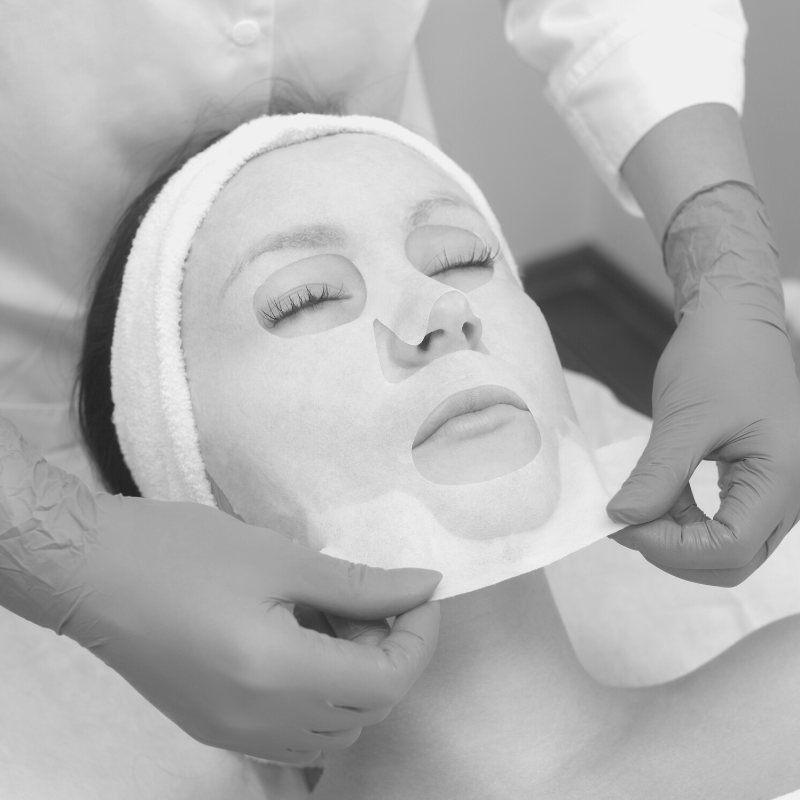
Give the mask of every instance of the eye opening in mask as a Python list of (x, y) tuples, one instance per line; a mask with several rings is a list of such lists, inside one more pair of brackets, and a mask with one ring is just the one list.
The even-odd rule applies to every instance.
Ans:
[(298, 260), (272, 273), (255, 291), (253, 298), (253, 309), (257, 323), (264, 330), (277, 337), (288, 338), (318, 333), (352, 322), (360, 316), (366, 301), (366, 288), (363, 277), (358, 269), (349, 259), (337, 254), (321, 254)]
[[(351, 295), (347, 294), (342, 284), (336, 289), (327, 284), (306, 284), (283, 294), (279, 298), (266, 297), (267, 309), (259, 308), (257, 312), (265, 327), (274, 327), (281, 322), (305, 311), (312, 311), (322, 303), (344, 299), (351, 299)], [(312, 287), (320, 287), (318, 293), (313, 292)]]
[[(446, 249), (436, 256), (426, 265), (425, 274), (433, 278), (444, 273), (457, 269), (471, 269), (478, 270), (483, 269), (493, 271), (495, 263), (500, 253), (500, 247), (491, 248), (485, 243), (481, 242), (479, 250), (477, 242), (473, 244), (472, 251), (468, 254), (458, 254), (451, 256)], [(427, 271), (432, 263), (436, 266), (434, 271)]]
[(409, 262), (421, 273), (439, 282), (466, 293), (489, 282), (493, 278), (495, 263), (503, 256), (499, 242), (478, 233), (464, 225), (441, 224), (420, 226), (411, 232), (406, 239), (405, 251)]

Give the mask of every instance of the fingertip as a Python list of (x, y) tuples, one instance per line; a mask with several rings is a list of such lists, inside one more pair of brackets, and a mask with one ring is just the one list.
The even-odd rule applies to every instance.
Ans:
[(606, 506), (607, 513), (613, 521), (630, 526), (646, 524), (659, 518), (671, 508), (680, 494), (681, 489), (665, 479), (660, 481), (653, 475), (645, 477), (634, 474), (611, 499)]
[(655, 422), (648, 444), (626, 480), (607, 505), (607, 513), (614, 521), (627, 525), (641, 525), (652, 522), (666, 513), (674, 504), (682, 492), (700, 459), (694, 448), (686, 445), (693, 440), (685, 437), (686, 431), (676, 431)]
[(399, 568), (384, 571), (380, 570), (385, 581), (387, 601), (392, 603), (392, 609), (381, 615), (385, 617), (396, 616), (412, 610), (429, 601), (443, 577), (441, 572), (434, 570), (418, 568)]
[(314, 553), (297, 563), (294, 574), (287, 574), (286, 598), (293, 602), (339, 616), (357, 619), (372, 619), (392, 617), (416, 607), (428, 600), (442, 579), (442, 574), (435, 570), (416, 568), (385, 569), (352, 562), (324, 554)]
[(403, 630), (422, 633), (429, 638), (433, 637), (435, 641), (438, 636), (439, 627), (441, 619), (441, 601), (428, 601), (423, 604), (397, 617), (393, 626), (392, 630)]
[(638, 551), (638, 547), (636, 545), (636, 537), (634, 531), (627, 527), (613, 534), (610, 534), (608, 537), (625, 548)]
[(423, 595), (427, 597), (432, 594), (443, 578), (443, 574), (436, 570), (421, 568), (396, 568), (388, 571), (393, 575), (397, 576), (397, 580), (405, 585), (409, 591)]
[(314, 680), (324, 680), (330, 687), (328, 695), (336, 706), (375, 711), (392, 708), (416, 682), (432, 658), (438, 642), (440, 612), (439, 603), (428, 602), (396, 617), (389, 635), (377, 644), (363, 644), (337, 639), (327, 639), (324, 653), (313, 661)]
[(426, 603), (434, 592), (444, 576), (435, 570), (419, 568), (374, 569), (367, 567), (373, 573), (370, 577), (376, 599), (380, 598), (385, 604), (382, 613), (375, 615), (386, 618), (404, 614)]
[(441, 604), (437, 601), (430, 601), (404, 614), (398, 616), (386, 641), (396, 641), (406, 635), (410, 635), (416, 639), (423, 656), (422, 661), (426, 665), (435, 650), (437, 645), (441, 618)]
[(641, 508), (640, 509), (632, 499), (629, 493), (623, 489), (614, 496), (609, 502), (606, 507), (606, 511), (609, 517), (615, 522), (627, 525), (634, 525), (649, 521)]
[(377, 645), (389, 635), (391, 629), (386, 619), (368, 620), (353, 620), (330, 614), (326, 617), (337, 638), (366, 645)]

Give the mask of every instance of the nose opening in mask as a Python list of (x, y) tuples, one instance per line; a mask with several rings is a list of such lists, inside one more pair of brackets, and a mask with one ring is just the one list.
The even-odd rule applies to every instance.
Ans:
[[(481, 344), (481, 330), (480, 323), (476, 324), (469, 322), (464, 322), (461, 328), (461, 335), (465, 341), (471, 345), (470, 349), (477, 349)], [(424, 352), (428, 352), (436, 341), (447, 335), (446, 331), (439, 329), (427, 333), (417, 347)]]
[(488, 355), (489, 351), (482, 343), (482, 325), (480, 320), (473, 312), (465, 295), (458, 291), (450, 291), (438, 297), (432, 306), (427, 319), (426, 329), (418, 341), (407, 341), (379, 319), (374, 320), (373, 327), (378, 358), (384, 378), (391, 383), (397, 383), (414, 374), (432, 361), (452, 353), (468, 350)]

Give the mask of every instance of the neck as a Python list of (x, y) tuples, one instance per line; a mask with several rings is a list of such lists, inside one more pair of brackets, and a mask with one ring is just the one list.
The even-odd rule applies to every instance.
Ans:
[(550, 792), (568, 772), (572, 778), (580, 772), (580, 765), (609, 746), (626, 715), (619, 693), (596, 684), (578, 663), (541, 570), (479, 591), (443, 601), (441, 631), (437, 652), (422, 677), (382, 724), (365, 729), (355, 746), (331, 757), (318, 793), (322, 797), (368, 798), (536, 796), (537, 787)]

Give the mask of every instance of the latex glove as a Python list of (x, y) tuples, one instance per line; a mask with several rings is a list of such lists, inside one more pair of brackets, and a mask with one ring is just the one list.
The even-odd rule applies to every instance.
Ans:
[[(648, 560), (665, 571), (691, 581), (726, 586), (737, 585), (765, 562), (800, 516), (800, 392), (785, 326), (783, 300), (775, 248), (764, 204), (751, 186), (731, 181), (697, 192), (678, 209), (664, 237), (665, 267), (675, 283), (678, 327), (657, 365), (653, 391), (654, 424), (650, 441), (632, 474), (607, 507), (613, 519), (632, 525), (612, 537), (623, 545), (640, 551)], [(720, 469), (720, 508), (711, 521), (697, 508), (686, 484), (700, 460), (716, 460)]]
[[(10, 424), (0, 418), (0, 604), (30, 620), (71, 637), (98, 656), (186, 732), (203, 743), (267, 759), (307, 764), (323, 751), (345, 748), (356, 740), (362, 727), (383, 720), (424, 669), (437, 645), (439, 604), (425, 602), (442, 576), (427, 570), (376, 570), (324, 556), (293, 544), (273, 532), (247, 525), (215, 509), (188, 503), (167, 503), (93, 493), (80, 479), (50, 465), (23, 442)], [(375, 646), (338, 640), (300, 627), (292, 615), (294, 603), (349, 617), (376, 618), (398, 615), (390, 634)]]

